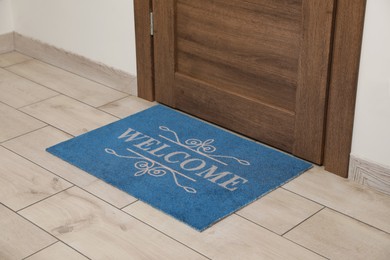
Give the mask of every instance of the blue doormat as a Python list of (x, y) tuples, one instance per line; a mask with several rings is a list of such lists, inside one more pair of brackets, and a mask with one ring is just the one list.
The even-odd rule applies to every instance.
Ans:
[(211, 225), (287, 182), (312, 167), (309, 163), (249, 140), (240, 137), (161, 105), (157, 105), (151, 108), (108, 125), (48, 148), (47, 151), (164, 212), (202, 232)]

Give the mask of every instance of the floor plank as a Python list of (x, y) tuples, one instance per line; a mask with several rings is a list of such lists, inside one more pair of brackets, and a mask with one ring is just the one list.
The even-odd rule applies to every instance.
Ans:
[(81, 187), (85, 190), (91, 193), (105, 201), (113, 205), (118, 208), (122, 208), (128, 205), (137, 201), (137, 199), (127, 193), (122, 191), (111, 185), (106, 183), (100, 179), (96, 179), (96, 180), (88, 185)]
[(201, 233), (153, 208), (142, 202), (136, 202), (123, 210), (149, 224), (181, 242), (202, 253), (212, 259), (302, 259), (323, 259), (323, 258), (269, 231), (246, 220), (236, 215), (232, 215), (224, 219), (215, 225)]
[(61, 179), (40, 167), (28, 161), (14, 153), (0, 146), (0, 202), (15, 211), (25, 207), (52, 195), (72, 186), (69, 182)]
[(5, 53), (0, 55), (0, 67), (5, 67), (20, 63), (27, 61), (32, 59), (32, 58), (17, 52), (8, 52), (10, 53)]
[(89, 259), (85, 257), (76, 251), (64, 244), (60, 242), (58, 242), (54, 244), (35, 254), (29, 257), (25, 258), (25, 260), (85, 260)]
[(123, 99), (110, 103), (99, 108), (100, 109), (106, 112), (116, 116), (120, 118), (124, 118), (133, 114), (137, 113), (158, 104), (154, 102), (150, 102), (134, 96), (130, 96)]
[(119, 210), (83, 191), (78, 188), (74, 187), (21, 211), (20, 214), (32, 221), (64, 242), (91, 259), (203, 259), (202, 256), (188, 248)]
[(1, 229), (0, 242), (0, 260), (19, 260), (30, 255), (35, 252), (44, 248), (56, 242), (56, 239), (32, 224), (21, 217), (4, 206), (0, 204), (0, 225)]
[(320, 212), (284, 236), (331, 259), (368, 259), (385, 260), (389, 259), (390, 253), (390, 235), (346, 216), (329, 209), (325, 209)]
[(96, 178), (77, 168), (52, 155), (45, 150), (47, 148), (56, 144), (70, 139), (72, 136), (50, 126), (48, 126), (38, 130), (3, 143), (2, 145), (8, 149), (20, 155), (63, 178), (68, 181), (80, 186), (86, 186), (96, 181)]
[(58, 93), (35, 83), (14, 74), (3, 69), (0, 69), (0, 101), (6, 104), (15, 108), (19, 108), (54, 96), (58, 95)]
[(119, 120), (113, 116), (84, 104), (65, 96), (61, 95), (29, 106), (23, 107), (22, 111), (37, 118), (66, 132), (76, 136), (113, 122)]
[(329, 173), (317, 167), (310, 170), (299, 177), (283, 186), (285, 188), (307, 198), (340, 212), (376, 227), (390, 233), (390, 197), (386, 195), (354, 183), (348, 180)]
[(35, 60), (31, 60), (26, 62), (12, 66), (6, 68), (8, 70), (42, 85), (71, 97), (95, 107), (101, 106), (113, 101), (126, 97), (128, 94), (123, 93), (107, 87), (69, 72), (60, 69), (42, 62)]
[(34, 130), (40, 128), (44, 127), (46, 124), (23, 113), (18, 111), (10, 106), (0, 103), (0, 143), (12, 138), (16, 137)]
[(283, 189), (279, 188), (237, 212), (237, 214), (246, 218), (280, 235), (281, 235), (323, 208), (323, 206), (301, 197)]
[(137, 200), (128, 194), (121, 191), (89, 174), (66, 162), (48, 153), (45, 149), (56, 144), (72, 138), (71, 136), (61, 131), (50, 126), (49, 126), (14, 139), (8, 142), (3, 143), (3, 146), (28, 159), (44, 168), (49, 170), (57, 175), (99, 197), (113, 205), (119, 208), (121, 208)]

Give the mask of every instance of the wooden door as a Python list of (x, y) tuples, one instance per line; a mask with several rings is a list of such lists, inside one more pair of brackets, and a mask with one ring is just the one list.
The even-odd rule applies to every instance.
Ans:
[(334, 0), (163, 0), (153, 0), (154, 25), (155, 95), (157, 101), (250, 137), (318, 164), (322, 163), (326, 103)]

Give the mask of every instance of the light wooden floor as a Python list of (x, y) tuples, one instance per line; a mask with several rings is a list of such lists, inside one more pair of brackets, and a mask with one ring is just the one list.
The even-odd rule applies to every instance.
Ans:
[(114, 90), (76, 75), (14, 52), (0, 55), (0, 259), (51, 259), (59, 260), (81, 259), (301, 259), (390, 259), (390, 197), (362, 187), (328, 173), (317, 167), (234, 214), (202, 233), (196, 231), (151, 207), (45, 152), (45, 148), (152, 106), (153, 104)]

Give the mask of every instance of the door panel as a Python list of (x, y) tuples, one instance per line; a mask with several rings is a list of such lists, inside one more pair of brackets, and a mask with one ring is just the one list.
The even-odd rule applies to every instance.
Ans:
[(178, 1), (176, 14), (176, 45), (177, 64), (176, 72), (196, 78), (202, 78), (202, 80), (215, 86), (221, 86), (230, 91), (253, 97), (261, 101), (271, 103), (290, 110), (294, 109), (295, 103), (295, 91), (297, 80), (297, 68), (299, 56), (299, 24), (292, 20), (290, 24), (277, 21), (274, 26), (279, 29), (273, 34), (267, 32), (272, 24), (272, 16), (258, 15), (264, 6), (242, 2), (238, 5), (230, 1), (211, 1), (207, 0), (193, 1), (188, 1)]
[(201, 81), (195, 81), (191, 78), (180, 74), (176, 74), (176, 79), (177, 85), (175, 93), (179, 97), (176, 102), (176, 106), (185, 111), (193, 111), (194, 114), (207, 120), (228, 128), (234, 124), (234, 130), (238, 132), (243, 133), (255, 139), (261, 140), (265, 143), (268, 143), (287, 151), (291, 151), (294, 138), (294, 114), (279, 110), (263, 104), (254, 99), (250, 99), (204, 83)]
[(179, 109), (297, 155), (314, 162), (321, 163), (322, 157), (326, 97), (333, 11), (333, 0), (203, 0), (153, 0), (155, 23), (154, 46), (155, 50), (155, 84), (157, 101)]

